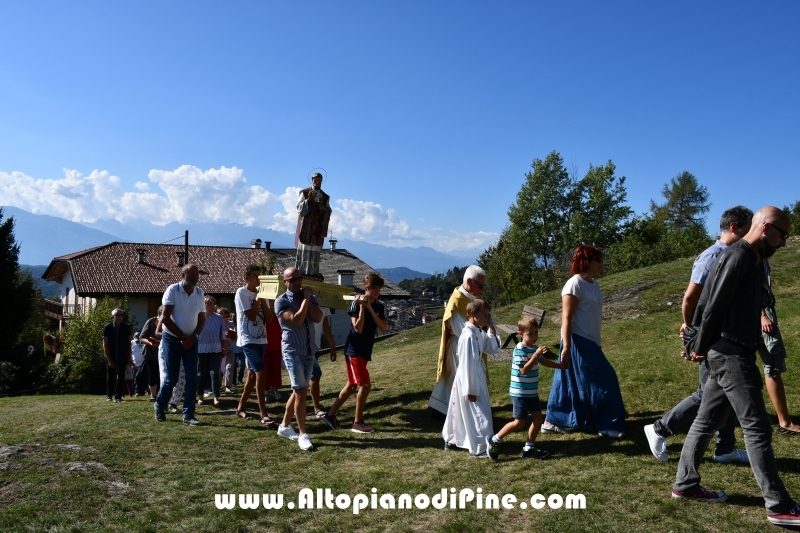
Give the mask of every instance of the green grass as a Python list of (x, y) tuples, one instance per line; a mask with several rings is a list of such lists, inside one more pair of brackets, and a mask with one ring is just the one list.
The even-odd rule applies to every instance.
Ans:
[[(683, 437), (669, 440), (670, 463), (658, 463), (650, 453), (641, 429), (697, 387), (697, 366), (679, 359), (679, 305), (665, 305), (684, 290), (692, 261), (688, 259), (600, 279), (605, 295), (648, 281), (659, 282), (637, 296), (636, 319), (604, 322), (604, 350), (617, 370), (628, 412), (627, 438), (617, 442), (587, 434), (540, 437), (540, 445), (554, 453), (548, 461), (523, 460), (517, 456), (525, 435), (515, 433), (503, 446), (498, 464), (441, 450), (441, 423), (431, 420), (425, 409), (435, 374), (440, 322), (420, 327), (378, 343), (370, 368), (374, 387), (367, 406), (367, 421), (378, 430), (370, 435), (328, 431), (320, 421), (309, 420), (310, 434), (318, 450), (310, 454), (255, 423), (231, 417), (236, 399), (226, 398), (221, 412), (204, 405), (197, 410), (202, 427), (188, 428), (173, 414), (164, 425), (153, 421), (152, 404), (138, 398), (119, 404), (108, 404), (102, 397), (77, 395), (0, 398), (0, 444), (20, 446), (24, 454), (0, 459), (0, 531), (195, 531), (600, 531), (762, 531), (768, 528), (760, 492), (748, 467), (713, 464), (708, 453), (701, 469), (704, 485), (729, 493), (730, 504), (710, 505), (674, 500), (669, 496)], [(586, 510), (477, 510), (473, 504), (465, 510), (366, 510), (355, 516), (351, 510), (218, 510), (213, 502), (215, 493), (282, 493), (292, 501), (302, 487), (329, 488), (335, 493), (368, 494), (374, 486), (379, 494), (436, 494), (443, 488), (483, 488), (483, 493), (514, 494), (520, 500), (536, 493), (585, 494)], [(800, 370), (795, 362), (800, 324), (800, 299), (795, 274), (800, 267), (797, 245), (777, 253), (773, 265), (778, 311), (789, 355), (786, 381), (790, 410), (800, 411)], [(541, 343), (557, 344), (558, 290), (495, 311), (501, 322), (515, 322), (524, 303), (546, 309), (549, 315), (541, 334)], [(798, 439), (775, 434), (774, 444), (783, 480), (792, 494), (800, 496), (800, 463), (797, 458)], [(507, 363), (489, 363), (495, 429), (511, 418)], [(323, 403), (328, 406), (345, 380), (343, 364), (323, 360)], [(549, 389), (552, 370), (541, 369), (543, 393)], [(340, 420), (352, 417), (352, 400), (345, 405)], [(271, 402), (268, 412), (277, 416), (281, 406)]]

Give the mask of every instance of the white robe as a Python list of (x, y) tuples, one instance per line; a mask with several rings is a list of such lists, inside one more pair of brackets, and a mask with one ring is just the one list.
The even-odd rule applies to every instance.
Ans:
[[(450, 395), (459, 363), (458, 348), (458, 342), (451, 342), (451, 350), (447, 355), (446, 368), (451, 369), (450, 372), (436, 383), (428, 403), (429, 407), (446, 415), (450, 401)], [(468, 322), (467, 318), (455, 311), (450, 317), (449, 324), (452, 335), (459, 339), (464, 327)], [(475, 298), (462, 287), (458, 290), (471, 301)], [(493, 315), (492, 322), (496, 325)]]
[[(457, 346), (459, 362), (452, 388), (445, 422), (442, 432), (444, 440), (461, 448), (468, 448), (471, 455), (479, 455), (487, 452), (485, 437), (494, 434), (487, 378), (487, 370), (481, 356), (482, 353), (496, 353), (500, 348), (499, 337), (485, 333), (468, 321), (464, 327)], [(475, 403), (468, 400), (467, 395), (477, 396)]]

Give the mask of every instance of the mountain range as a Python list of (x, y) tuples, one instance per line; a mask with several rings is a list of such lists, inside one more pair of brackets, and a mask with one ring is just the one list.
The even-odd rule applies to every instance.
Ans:
[[(230, 223), (196, 223), (180, 224), (175, 222), (162, 226), (144, 222), (123, 224), (115, 220), (103, 220), (92, 223), (78, 223), (57, 217), (34, 214), (13, 206), (3, 206), (4, 218), (14, 217), (16, 242), (20, 245), (19, 263), (30, 265), (47, 265), (55, 257), (115, 241), (122, 242), (162, 243), (169, 241), (183, 243), (184, 233), (188, 229), (190, 245), (249, 246), (252, 238), (271, 242), (274, 248), (293, 248), (294, 234)], [(337, 248), (346, 249), (377, 270), (402, 266), (414, 271), (412, 278), (445, 271), (456, 266), (463, 266), (474, 262), (480, 251), (468, 251), (446, 254), (429, 247), (394, 247), (339, 238)]]

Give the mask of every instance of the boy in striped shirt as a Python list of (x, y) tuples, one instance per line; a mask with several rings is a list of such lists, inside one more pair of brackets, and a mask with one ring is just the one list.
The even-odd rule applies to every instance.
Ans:
[(550, 368), (566, 368), (562, 363), (542, 358), (548, 351), (547, 346), (537, 346), (539, 326), (534, 317), (524, 316), (518, 321), (518, 333), (523, 340), (515, 346), (512, 357), (511, 378), (509, 391), (512, 401), (514, 420), (505, 425), (497, 434), (486, 437), (488, 453), (492, 460), (497, 460), (499, 456), (499, 445), (504, 437), (513, 432), (524, 429), (527, 423), (528, 415), (531, 414), (531, 423), (528, 429), (528, 438), (522, 450), (521, 457), (544, 459), (549, 456), (549, 452), (535, 447), (535, 440), (544, 421), (538, 396), (538, 373), (539, 363)]

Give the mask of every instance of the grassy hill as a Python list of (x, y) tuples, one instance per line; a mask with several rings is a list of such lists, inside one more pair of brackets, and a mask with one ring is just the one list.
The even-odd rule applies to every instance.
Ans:
[[(378, 344), (370, 368), (374, 387), (367, 405), (366, 419), (377, 431), (369, 435), (329, 431), (320, 421), (309, 420), (309, 431), (318, 451), (309, 454), (256, 423), (234, 418), (235, 398), (225, 398), (222, 410), (200, 405), (197, 416), (204, 424), (194, 429), (183, 425), (175, 414), (164, 425), (153, 421), (152, 404), (141, 398), (112, 405), (99, 396), (43, 396), (0, 399), (0, 520), (1, 531), (441, 531), (763, 531), (768, 529), (761, 495), (749, 467), (715, 464), (709, 452), (701, 469), (705, 486), (729, 493), (729, 504), (713, 505), (673, 500), (670, 496), (683, 437), (669, 440), (670, 463), (660, 463), (651, 456), (642, 428), (696, 388), (698, 367), (679, 358), (680, 297), (689, 277), (691, 258), (600, 279), (607, 303), (603, 328), (604, 350), (617, 371), (629, 415), (625, 440), (613, 441), (590, 434), (540, 437), (540, 445), (554, 454), (548, 461), (525, 460), (518, 457), (524, 434), (514, 434), (503, 446), (499, 463), (441, 450), (441, 423), (430, 419), (425, 406), (434, 380), (440, 323), (413, 329)], [(482, 494), (514, 494), (520, 502), (535, 494), (584, 494), (585, 510), (545, 509), (478, 510), (473, 502), (464, 509), (364, 510), (354, 516), (352, 509), (274, 510), (217, 510), (215, 493), (283, 493), (288, 501), (297, 502), (297, 492), (304, 487), (330, 489), (335, 494), (387, 494), (434, 495), (444, 489), (482, 488)], [(800, 268), (800, 246), (796, 242), (775, 254), (773, 269), (777, 308), (789, 355), (786, 382), (790, 411), (800, 413), (800, 365), (797, 361), (800, 324), (800, 299), (796, 274)], [(559, 291), (552, 291), (495, 311), (502, 322), (514, 323), (524, 302), (549, 311), (539, 342), (555, 345), (558, 339)], [(774, 445), (782, 477), (790, 492), (800, 499), (799, 439), (774, 433)], [(507, 362), (489, 363), (495, 430), (511, 418)], [(329, 405), (345, 379), (343, 363), (323, 360), (323, 404)], [(553, 371), (542, 368), (542, 393), (545, 398)], [(352, 399), (339, 417), (346, 422), (352, 416)], [(283, 407), (273, 402), (267, 408), (275, 416)]]

